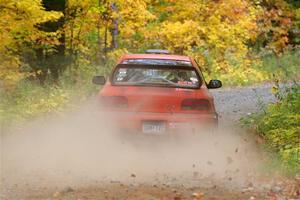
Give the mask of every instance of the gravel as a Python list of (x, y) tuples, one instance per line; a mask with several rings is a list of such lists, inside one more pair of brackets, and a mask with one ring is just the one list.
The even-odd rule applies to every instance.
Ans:
[(215, 98), (215, 103), (218, 114), (219, 112), (220, 121), (232, 122), (234, 123), (238, 121), (242, 117), (244, 117), (255, 112), (261, 111), (268, 103), (275, 101), (275, 97), (271, 92), (272, 85), (261, 85), (259, 86), (244, 87), (234, 88), (227, 88), (223, 89), (211, 90), (211, 92)]

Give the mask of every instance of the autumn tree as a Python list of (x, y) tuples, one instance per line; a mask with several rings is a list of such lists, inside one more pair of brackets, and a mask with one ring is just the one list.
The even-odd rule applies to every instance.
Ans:
[(211, 61), (211, 65), (207, 67), (207, 71), (211, 71), (211, 67), (226, 72), (229, 66), (239, 62), (246, 66), (250, 65), (243, 61), (246, 59), (248, 51), (247, 44), (248, 40), (255, 40), (257, 31), (256, 18), (257, 11), (255, 6), (249, 1), (240, 0), (214, 1), (195, 0), (189, 1), (180, 0), (176, 1), (170, 0), (165, 0), (156, 7), (162, 6), (166, 9), (161, 13), (161, 9), (157, 7), (155, 11), (159, 21), (156, 31), (148, 30), (153, 34), (149, 34), (149, 39), (158, 42), (161, 48), (166, 48), (176, 53), (183, 54), (187, 54), (197, 58), (198, 62), (204, 65), (204, 61)]
[[(22, 76), (21, 71), (32, 72), (26, 64), (26, 59), (24, 60), (23, 54), (32, 54), (37, 61), (39, 56), (31, 50), (43, 47), (51, 52), (52, 44), (59, 43), (56, 36), (57, 32), (48, 33), (40, 30), (39, 25), (43, 23), (58, 20), (62, 15), (61, 13), (52, 11), (46, 11), (39, 0), (0, 0), (0, 42), (0, 84), (5, 87), (8, 88), (12, 87)], [(32, 67), (34, 68), (39, 64), (33, 63)], [(39, 71), (35, 71), (36, 75), (40, 72)]]
[(257, 24), (259, 28), (259, 34), (256, 41), (255, 41), (258, 48), (266, 48), (272, 51), (278, 55), (283, 53), (285, 48), (289, 43), (289, 32), (292, 25), (292, 21), (293, 13), (290, 6), (286, 1), (282, 0), (275, 0), (273, 1), (261, 0), (258, 5), (261, 9), (261, 11), (258, 15)]
[(290, 41), (293, 45), (300, 45), (300, 1), (292, 0), (287, 1), (289, 2), (292, 8), (293, 14), (294, 14), (292, 20), (292, 27), (290, 31), (289, 37)]

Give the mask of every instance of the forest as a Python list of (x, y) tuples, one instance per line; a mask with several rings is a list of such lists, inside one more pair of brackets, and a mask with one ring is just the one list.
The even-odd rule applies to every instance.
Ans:
[[(0, 0), (0, 126), (4, 127), (46, 114), (60, 113), (75, 106), (74, 101), (83, 102), (98, 90), (91, 83), (91, 76), (98, 74), (107, 75), (123, 53), (142, 53), (149, 49), (166, 49), (175, 54), (188, 55), (194, 57), (199, 64), (207, 80), (217, 78), (223, 81), (225, 87), (270, 83), (274, 85), (272, 91), (277, 99), (276, 103), (267, 106), (262, 113), (257, 113), (244, 121), (254, 124), (257, 132), (264, 137), (268, 146), (277, 153), (288, 173), (299, 173), (300, 165), (299, 147), (300, 121), (300, 97), (299, 93), (300, 63), (300, 1), (295, 0), (137, 0)], [(291, 87), (282, 89), (281, 84), (288, 83)]]
[(230, 85), (263, 81), (272, 79), (273, 74), (282, 80), (294, 76), (298, 66), (297, 55), (300, 42), (300, 1), (270, 0), (216, 0), (212, 1), (198, 0), (185, 1), (161, 0), (118, 0), (114, 1), (104, 0), (85, 0), (81, 1), (73, 0), (0, 0), (1, 18), (1, 50), (1, 86), (6, 90), (11, 90), (22, 80), (31, 80), (43, 85), (45, 82), (59, 84), (61, 78), (68, 75), (72, 81), (77, 82), (81, 75), (95, 69), (105, 70), (111, 66), (116, 58), (125, 52), (139, 53), (151, 48), (167, 49), (174, 53), (194, 56), (208, 76), (220, 77), (226, 83)]

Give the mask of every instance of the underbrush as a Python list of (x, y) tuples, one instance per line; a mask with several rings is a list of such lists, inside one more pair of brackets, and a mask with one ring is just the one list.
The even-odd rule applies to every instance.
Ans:
[(275, 153), (276, 160), (279, 161), (279, 167), (289, 174), (293, 175), (300, 174), (300, 85), (295, 83), (294, 85), (278, 91), (275, 94), (278, 100), (277, 102), (272, 104), (268, 105), (266, 109), (260, 113), (253, 115), (248, 118), (242, 120), (245, 124), (253, 127), (254, 126), (256, 130), (265, 140), (266, 148), (271, 152)]
[(66, 109), (72, 109), (81, 102), (87, 100), (90, 96), (98, 91), (99, 87), (92, 84), (91, 80), (94, 75), (100, 74), (105, 75), (107, 72), (102, 68), (91, 66), (81, 66), (80, 69), (76, 69), (76, 71), (68, 70), (60, 77), (59, 81), (55, 83), (48, 79), (42, 86), (37, 80), (33, 81), (24, 79), (17, 84), (14, 90), (10, 91), (6, 91), (0, 88), (0, 127), (10, 127), (8, 126), (24, 122), (30, 119), (49, 114), (61, 115)]
[(6, 93), (2, 91), (1, 101), (0, 106), (0, 119), (1, 123), (5, 125), (9, 125), (18, 122), (22, 122), (23, 120), (31, 118), (40, 115), (50, 113), (59, 113), (62, 107), (68, 103), (70, 99), (70, 91), (66, 90), (61, 87), (47, 86), (42, 87), (37, 84), (30, 82), (22, 81), (17, 87), (13, 93)]

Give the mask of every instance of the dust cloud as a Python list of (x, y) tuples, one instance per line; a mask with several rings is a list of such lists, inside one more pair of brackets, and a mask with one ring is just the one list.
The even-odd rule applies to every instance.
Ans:
[(243, 131), (224, 128), (221, 124), (218, 130), (213, 132), (209, 131), (193, 134), (186, 132), (171, 136), (150, 136), (133, 133), (122, 133), (118, 131), (116, 124), (107, 116), (100, 113), (94, 101), (77, 112), (72, 112), (60, 117), (45, 117), (32, 122), (21, 129), (1, 135), (1, 180), (4, 185), (26, 185), (42, 187), (56, 187), (77, 186), (102, 182), (111, 182), (118, 181), (127, 184), (181, 184), (186, 186), (195, 185), (223, 184), (233, 186), (238, 186), (246, 183), (253, 174), (259, 162), (257, 150), (254, 143), (249, 141)]

